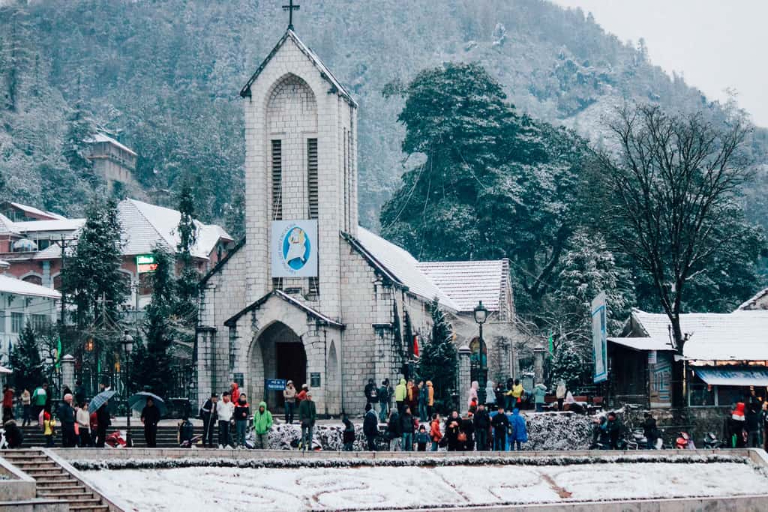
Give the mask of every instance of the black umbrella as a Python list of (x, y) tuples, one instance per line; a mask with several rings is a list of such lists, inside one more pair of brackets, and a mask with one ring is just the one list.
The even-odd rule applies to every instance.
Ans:
[(145, 392), (140, 392), (133, 395), (128, 399), (128, 403), (131, 409), (134, 410), (141, 411), (146, 406), (147, 400), (151, 398), (154, 402), (155, 407), (159, 409), (160, 414), (164, 415), (166, 411), (166, 407), (163, 399), (153, 393)]
[(94, 397), (90, 402), (89, 408), (91, 411), (95, 411), (99, 409), (103, 405), (117, 393), (113, 390), (107, 390), (100, 393)]

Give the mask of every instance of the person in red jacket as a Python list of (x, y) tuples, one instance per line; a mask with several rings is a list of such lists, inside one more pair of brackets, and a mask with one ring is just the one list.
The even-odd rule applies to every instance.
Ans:
[(309, 388), (307, 384), (303, 384), (302, 387), (301, 391), (296, 395), (296, 402), (299, 403), (306, 399), (306, 398)]
[(239, 397), (241, 393), (238, 385), (236, 382), (232, 382), (230, 388), (230, 395), (232, 403), (237, 404), (239, 400)]
[(431, 451), (437, 451), (440, 442), (443, 436), (440, 429), (440, 417), (438, 413), (433, 414), (430, 429)]
[(2, 421), (4, 422), (13, 419), (13, 413), (14, 391), (10, 386), (6, 385), (4, 388), (2, 406)]

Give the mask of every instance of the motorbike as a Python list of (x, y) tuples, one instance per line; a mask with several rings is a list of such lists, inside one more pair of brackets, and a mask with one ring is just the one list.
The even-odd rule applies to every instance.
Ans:
[(691, 437), (685, 432), (680, 432), (678, 436), (675, 440), (675, 449), (679, 449), (694, 450), (696, 449), (695, 445)]
[(725, 443), (719, 440), (717, 436), (713, 432), (708, 432), (705, 436), (704, 441), (704, 445), (705, 449), (717, 450), (726, 447)]

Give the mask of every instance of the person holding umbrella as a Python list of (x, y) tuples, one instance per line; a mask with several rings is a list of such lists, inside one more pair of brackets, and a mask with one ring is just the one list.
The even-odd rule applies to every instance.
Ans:
[(160, 419), (160, 410), (155, 406), (153, 398), (147, 397), (146, 404), (141, 413), (141, 420), (144, 425), (144, 433), (146, 442), (148, 447), (152, 448), (156, 447), (157, 426)]

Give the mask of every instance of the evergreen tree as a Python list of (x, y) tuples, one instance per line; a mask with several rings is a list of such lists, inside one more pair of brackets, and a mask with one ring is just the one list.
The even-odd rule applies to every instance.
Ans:
[(182, 324), (192, 326), (196, 325), (197, 311), (197, 306), (196, 302), (200, 277), (199, 273), (194, 266), (191, 252), (197, 240), (197, 226), (194, 219), (194, 198), (189, 183), (185, 182), (182, 186), (178, 206), (181, 216), (177, 230), (180, 240), (177, 246), (177, 257), (181, 267), (181, 273), (176, 284), (178, 299), (175, 305), (174, 311)]
[(422, 348), (420, 356), (418, 371), (421, 379), (432, 381), (434, 389), (435, 407), (444, 414), (454, 407), (452, 400), (452, 395), (456, 390), (458, 371), (458, 354), (453, 339), (452, 329), (446, 319), (445, 315), (439, 307), (437, 299), (432, 302), (432, 311), (431, 315), (433, 324), (430, 339)]
[(573, 347), (570, 343), (564, 342), (557, 347), (552, 363), (551, 374), (551, 380), (553, 387), (562, 380), (566, 385), (569, 390), (575, 390), (578, 386), (584, 382), (585, 378), (589, 374), (591, 367)]
[(67, 118), (67, 130), (65, 136), (63, 148), (63, 155), (69, 165), (70, 169), (78, 176), (87, 180), (94, 184), (96, 180), (92, 163), (87, 157), (89, 152), (88, 147), (88, 141), (97, 131), (93, 120), (82, 104), (78, 101)]
[(144, 339), (146, 343), (138, 343), (133, 358), (132, 380), (137, 390), (148, 389), (162, 397), (170, 391), (168, 379), (172, 366), (171, 348), (174, 341), (174, 332), (170, 323), (170, 319), (174, 306), (176, 290), (176, 284), (173, 274), (174, 260), (170, 254), (161, 248), (157, 248), (152, 252), (157, 266), (151, 277), (151, 282), (153, 288), (151, 302), (145, 309)]
[(120, 271), (122, 261), (121, 240), (121, 231), (116, 203), (112, 200), (105, 200), (99, 197), (95, 197), (88, 206), (86, 223), (82, 229), (73, 252), (66, 255), (66, 262), (62, 273), (64, 290), (68, 300), (76, 306), (75, 318), (77, 325), (82, 328), (92, 322), (118, 321), (120, 314), (120, 306), (124, 303), (129, 287)]
[(29, 389), (30, 391), (41, 384), (45, 379), (46, 375), (40, 355), (40, 349), (37, 342), (35, 333), (30, 324), (28, 323), (23, 330), (18, 342), (12, 349), (10, 356), (10, 364), (13, 371), (13, 377), (15, 384), (17, 390)]

